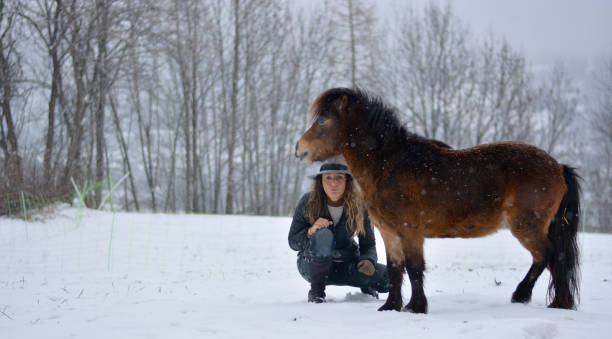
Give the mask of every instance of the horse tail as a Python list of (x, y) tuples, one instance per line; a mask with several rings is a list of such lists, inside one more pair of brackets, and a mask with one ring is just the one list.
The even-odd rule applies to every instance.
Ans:
[(552, 252), (549, 258), (549, 268), (551, 275), (548, 291), (548, 298), (553, 302), (548, 306), (554, 308), (575, 309), (577, 305), (575, 300), (579, 302), (579, 285), (580, 281), (579, 260), (579, 250), (577, 242), (577, 236), (580, 220), (580, 197), (581, 191), (579, 181), (580, 177), (572, 167), (563, 164), (563, 170), (567, 191), (562, 199), (560, 206), (548, 229), (548, 237), (552, 244)]

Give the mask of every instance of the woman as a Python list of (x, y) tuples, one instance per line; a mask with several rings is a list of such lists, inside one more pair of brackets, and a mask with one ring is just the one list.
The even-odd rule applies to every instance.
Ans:
[[(367, 213), (363, 207), (359, 192), (343, 158), (336, 157), (327, 161), (321, 166), (318, 174), (313, 177), (314, 181), (311, 191), (302, 197), (296, 208), (288, 238), (290, 247), (298, 252), (297, 266), (300, 273), (311, 285), (308, 295), (308, 302), (321, 303), (325, 301), (325, 285), (346, 285), (360, 287), (362, 292), (378, 298), (378, 292), (388, 293), (388, 283), (386, 266), (377, 263), (377, 256), (375, 238)], [(354, 235), (358, 236), (359, 244), (354, 241)]]

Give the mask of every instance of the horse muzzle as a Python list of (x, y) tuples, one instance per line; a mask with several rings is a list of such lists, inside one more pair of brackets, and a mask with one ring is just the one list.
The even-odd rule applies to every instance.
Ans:
[(309, 156), (310, 155), (308, 151), (300, 147), (300, 143), (299, 140), (296, 144), (296, 148), (295, 155), (300, 161), (308, 163), (312, 163), (312, 161)]

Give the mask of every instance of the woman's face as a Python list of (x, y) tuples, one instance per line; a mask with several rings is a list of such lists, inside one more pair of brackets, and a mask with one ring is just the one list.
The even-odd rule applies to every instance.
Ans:
[(346, 175), (342, 173), (327, 173), (322, 175), (322, 181), (324, 190), (327, 196), (328, 200), (335, 202), (339, 201), (342, 197), (344, 193), (346, 185)]

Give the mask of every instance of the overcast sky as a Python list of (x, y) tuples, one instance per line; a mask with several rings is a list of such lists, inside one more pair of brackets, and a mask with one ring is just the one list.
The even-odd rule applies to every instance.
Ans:
[[(514, 48), (523, 51), (529, 61), (537, 64), (558, 61), (593, 61), (612, 51), (612, 0), (455, 0), (451, 2), (457, 16), (466, 22), (475, 34), (484, 34), (490, 31), (499, 36), (504, 36)], [(422, 8), (430, 0), (382, 0), (378, 5), (389, 7), (395, 3), (408, 2), (416, 8)], [(448, 2), (436, 0), (440, 5)]]
[[(513, 48), (523, 53), (532, 69), (536, 71), (542, 69), (541, 65), (551, 65), (558, 61), (565, 63), (574, 79), (586, 79), (593, 64), (600, 62), (605, 55), (612, 56), (612, 0), (450, 0), (454, 12), (470, 29), (477, 36), (482, 37), (491, 33), (497, 37), (505, 37)], [(445, 6), (448, 0), (363, 0), (378, 5), (381, 15), (392, 21), (396, 16), (398, 8), (412, 7), (419, 10), (432, 1)], [(323, 5), (325, 0), (294, 0), (306, 9)], [(326, 0), (332, 2), (341, 0)]]

